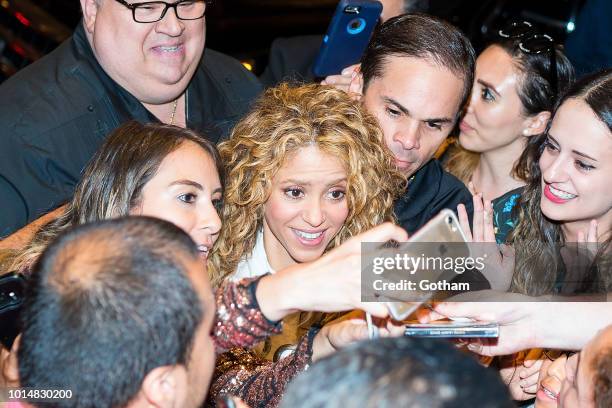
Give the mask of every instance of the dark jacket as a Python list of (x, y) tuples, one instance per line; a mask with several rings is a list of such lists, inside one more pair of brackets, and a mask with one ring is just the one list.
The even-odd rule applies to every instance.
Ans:
[[(0, 86), (0, 237), (8, 234), (69, 199), (84, 167), (110, 132), (126, 121), (133, 119), (143, 122), (159, 122), (137, 99), (111, 79), (98, 63), (86, 38), (83, 27), (80, 23), (73, 36), (44, 58), (20, 71)], [(257, 79), (242, 67), (238, 61), (212, 50), (207, 50), (187, 89), (187, 126), (202, 133), (212, 141), (216, 142), (225, 137), (238, 119), (248, 110), (250, 103), (262, 90)]]
[(444, 170), (438, 160), (432, 159), (414, 174), (410, 181), (406, 192), (395, 204), (395, 211), (399, 224), (411, 234), (416, 231), (442, 210), (447, 208), (452, 210), (456, 213), (457, 205), (461, 203), (465, 204), (470, 220), (472, 220), (473, 212), (472, 195), (464, 184), (454, 176)]

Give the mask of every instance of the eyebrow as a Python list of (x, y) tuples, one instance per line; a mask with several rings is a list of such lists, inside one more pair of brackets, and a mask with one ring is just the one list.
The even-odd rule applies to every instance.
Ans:
[[(192, 180), (184, 179), (180, 179), (182, 180), (177, 180), (172, 182), (169, 186), (182, 185), (191, 186), (203, 192), (204, 188), (200, 183), (199, 183)], [(222, 189), (223, 188), (219, 187), (214, 190), (213, 190), (212, 194), (218, 193), (222, 193)]]
[[(393, 105), (405, 115), (410, 117), (410, 111), (398, 102), (390, 97), (383, 96), (383, 101)], [(420, 120), (423, 122), (432, 123), (455, 123), (451, 118), (431, 118), (427, 119)]]
[[(313, 184), (312, 183), (308, 181), (301, 180), (295, 179), (286, 179), (281, 182), (281, 184), (289, 183), (292, 184), (296, 184), (305, 186), (309, 186)], [(339, 183), (347, 180), (347, 178), (346, 177), (343, 177), (336, 179), (326, 185), (328, 187)]]
[(491, 84), (483, 80), (479, 79), (477, 79), (477, 82), (485, 87), (489, 88), (494, 91), (497, 95), (501, 96), (500, 92)]
[[(579, 156), (586, 158), (595, 162), (598, 162), (598, 160), (586, 154), (579, 151), (573, 150), (571, 152)], [(559, 145), (559, 143), (549, 132), (548, 134), (548, 138), (552, 140), (556, 145)]]

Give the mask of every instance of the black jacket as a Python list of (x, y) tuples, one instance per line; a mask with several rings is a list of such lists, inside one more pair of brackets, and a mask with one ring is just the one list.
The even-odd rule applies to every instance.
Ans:
[(406, 193), (395, 203), (395, 211), (399, 224), (411, 234), (416, 231), (442, 210), (447, 208), (457, 212), (456, 208), (459, 203), (465, 204), (471, 222), (473, 211), (472, 195), (464, 184), (458, 179), (444, 170), (438, 160), (432, 159), (414, 174), (413, 178), (409, 182)]
[[(138, 100), (110, 78), (98, 63), (86, 38), (83, 27), (80, 23), (72, 37), (47, 56), (19, 72), (0, 86), (0, 237), (7, 235), (70, 198), (83, 169), (108, 134), (124, 122), (133, 119), (143, 122), (158, 122)], [(215, 143), (226, 136), (235, 123), (248, 110), (250, 103), (262, 90), (257, 79), (232, 58), (211, 50), (207, 50), (187, 89), (187, 126), (202, 133)]]

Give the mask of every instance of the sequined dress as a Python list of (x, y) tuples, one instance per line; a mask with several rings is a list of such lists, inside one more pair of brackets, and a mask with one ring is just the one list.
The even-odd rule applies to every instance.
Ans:
[[(324, 324), (318, 319), (313, 319), (301, 326), (295, 323), (300, 319), (300, 313), (287, 316), (282, 322), (274, 323), (267, 321), (256, 305), (255, 290), (261, 271), (274, 272), (268, 262), (263, 244), (263, 235), (260, 231), (256, 246), (249, 260), (235, 277), (243, 279), (236, 284), (226, 284), (217, 292), (218, 317), (214, 333), (217, 338), (218, 352), (226, 351), (217, 358), (215, 373), (209, 392), (207, 406), (214, 406), (215, 398), (220, 395), (229, 394), (240, 397), (249, 407), (273, 407), (279, 404), (286, 385), (299, 373), (307, 369), (311, 361), (313, 340), (320, 329), (320, 325), (312, 324), (313, 320)], [(294, 352), (275, 362), (270, 361), (279, 343), (288, 343), (295, 344)], [(247, 305), (241, 313), (235, 309), (238, 304)], [(283, 336), (269, 337), (283, 332)], [(259, 342), (258, 348), (253, 348)]]

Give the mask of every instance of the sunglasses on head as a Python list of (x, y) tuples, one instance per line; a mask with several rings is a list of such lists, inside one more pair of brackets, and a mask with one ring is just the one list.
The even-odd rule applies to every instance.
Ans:
[(532, 24), (527, 21), (521, 21), (519, 22), (513, 22), (509, 24), (504, 28), (498, 31), (499, 36), (504, 38), (518, 41), (519, 48), (524, 52), (530, 54), (538, 54), (546, 52), (550, 55), (549, 82), (552, 87), (553, 93), (556, 98), (558, 91), (558, 81), (557, 68), (556, 51), (554, 39), (550, 36), (539, 32)]

